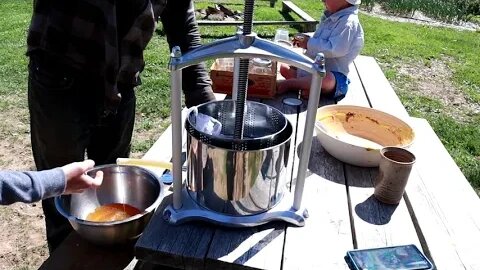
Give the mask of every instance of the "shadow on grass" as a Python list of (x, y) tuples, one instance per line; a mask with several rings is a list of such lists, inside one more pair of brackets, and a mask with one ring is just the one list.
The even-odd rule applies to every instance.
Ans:
[[(289, 12), (285, 12), (281, 10), (279, 10), (279, 13), (283, 16), (286, 21), (295, 21), (295, 19), (291, 16)], [(297, 25), (290, 26), (295, 29), (299, 32), (303, 32), (303, 29), (301, 25), (295, 24)]]

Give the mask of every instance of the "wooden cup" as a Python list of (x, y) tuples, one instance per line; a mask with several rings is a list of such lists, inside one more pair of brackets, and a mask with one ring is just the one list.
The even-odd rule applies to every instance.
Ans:
[(414, 155), (408, 150), (398, 147), (386, 147), (380, 150), (381, 156), (379, 167), (379, 173), (375, 183), (374, 196), (380, 201), (389, 204), (398, 204), (403, 196), (405, 189), (411, 170), (416, 159)]

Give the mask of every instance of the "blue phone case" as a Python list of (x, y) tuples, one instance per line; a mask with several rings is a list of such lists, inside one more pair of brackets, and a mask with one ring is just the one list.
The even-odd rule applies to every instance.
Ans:
[(345, 259), (351, 270), (381, 270), (393, 269), (398, 270), (424, 270), (435, 269), (434, 266), (415, 245), (404, 245), (402, 246), (394, 246), (390, 247), (355, 250), (348, 251)]

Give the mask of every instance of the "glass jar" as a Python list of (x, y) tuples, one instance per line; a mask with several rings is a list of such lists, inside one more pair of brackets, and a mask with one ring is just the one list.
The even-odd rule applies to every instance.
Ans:
[(252, 61), (252, 73), (259, 74), (272, 74), (272, 62), (270, 59), (258, 58), (253, 58)]
[(234, 62), (234, 58), (219, 58), (215, 61), (217, 61), (217, 69), (220, 70), (226, 71), (233, 72)]

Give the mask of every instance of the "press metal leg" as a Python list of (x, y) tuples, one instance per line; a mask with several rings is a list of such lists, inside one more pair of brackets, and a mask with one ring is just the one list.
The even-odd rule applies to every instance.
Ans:
[(312, 80), (310, 88), (308, 105), (307, 106), (307, 111), (304, 134), (302, 144), (302, 150), (300, 158), (296, 183), (293, 208), (296, 210), (300, 210), (301, 206), (304, 188), (306, 173), (308, 166), (311, 150), (315, 120), (321, 92), (322, 81), (325, 74), (324, 64), (325, 62), (323, 54), (318, 54), (315, 60), (315, 64), (318, 72), (312, 74)]
[[(173, 173), (173, 205), (174, 209), (180, 209), (182, 206), (182, 192), (181, 194), (182, 186), (182, 158), (181, 160), (182, 152), (182, 121), (181, 112), (182, 108), (181, 104), (182, 86), (182, 69), (171, 70), (171, 86), (172, 90), (171, 95), (171, 113), (172, 135), (172, 151)], [(177, 46), (172, 49), (171, 61), (177, 61), (181, 56), (180, 48)]]

